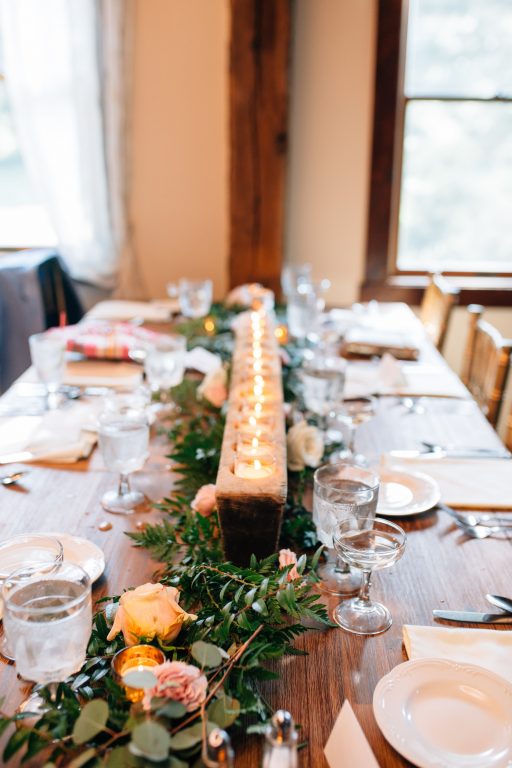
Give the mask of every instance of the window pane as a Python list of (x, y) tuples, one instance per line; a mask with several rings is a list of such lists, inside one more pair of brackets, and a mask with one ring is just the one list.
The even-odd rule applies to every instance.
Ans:
[(512, 96), (512, 58), (511, 51), (512, 29), (512, 0), (410, 0), (406, 73), (406, 95), (490, 97), (498, 95)]
[(406, 111), (397, 266), (401, 269), (452, 269), (458, 271), (512, 271), (512, 237), (511, 214), (512, 186), (512, 103), (449, 102), (409, 102)]

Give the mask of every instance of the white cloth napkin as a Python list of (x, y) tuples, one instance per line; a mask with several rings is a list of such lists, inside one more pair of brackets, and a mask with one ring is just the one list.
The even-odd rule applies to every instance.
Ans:
[(65, 384), (73, 386), (102, 386), (123, 389), (135, 389), (142, 382), (142, 368), (135, 363), (95, 360), (80, 360), (67, 363), (64, 379)]
[(89, 455), (97, 439), (96, 424), (97, 404), (76, 402), (61, 410), (49, 411), (41, 416), (22, 416), (0, 420), (0, 456), (25, 452), (31, 453), (33, 457), (28, 457), (23, 461), (43, 461), (61, 463), (72, 463)]
[(221, 367), (222, 361), (219, 356), (201, 347), (197, 347), (186, 353), (186, 367), (189, 369), (193, 369), (205, 374), (207, 374), (216, 370)]
[(413, 458), (402, 457), (396, 458), (384, 457), (384, 465), (389, 467), (390, 461), (394, 468), (425, 473), (432, 477), (439, 485), (441, 492), (441, 500), (448, 505), (463, 509), (491, 509), (512, 510), (512, 460), (504, 459), (480, 459), (434, 458), (417, 456)]
[(88, 319), (117, 320), (129, 321), (135, 318), (148, 322), (168, 322), (170, 315), (169, 306), (159, 303), (113, 300), (100, 302), (95, 305), (87, 314)]
[(324, 749), (330, 768), (378, 768), (378, 764), (361, 727), (349, 702), (346, 698)]
[(440, 658), (463, 663), (474, 664), (488, 669), (512, 682), (512, 631), (499, 631), (492, 629), (478, 629), (435, 627), (404, 625), (402, 630), (404, 645), (409, 659), (428, 658)]

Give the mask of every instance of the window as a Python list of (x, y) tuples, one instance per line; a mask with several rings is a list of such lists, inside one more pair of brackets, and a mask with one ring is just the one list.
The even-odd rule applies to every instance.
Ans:
[[(408, 284), (388, 276), (404, 277), (437, 271), (455, 275), (512, 275), (512, 99), (512, 3), (508, 0), (380, 0), (379, 17), (374, 138), (366, 284), (367, 294), (383, 283)], [(412, 279), (410, 285), (421, 283)]]
[(9, 105), (3, 65), (1, 29), (0, 30), (0, 249), (45, 246), (55, 245), (57, 240), (45, 210), (38, 200), (29, 180), (20, 152), (14, 123)]

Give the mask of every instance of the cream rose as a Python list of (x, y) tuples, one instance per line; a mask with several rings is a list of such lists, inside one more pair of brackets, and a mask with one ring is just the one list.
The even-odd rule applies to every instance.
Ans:
[(288, 468), (292, 471), (302, 471), (306, 466), (314, 468), (318, 467), (321, 461), (324, 450), (324, 441), (322, 433), (319, 429), (303, 420), (291, 427), (287, 435)]
[(191, 508), (200, 515), (204, 517), (208, 517), (212, 514), (216, 507), (216, 488), (215, 484), (205, 484), (197, 491), (196, 495), (191, 503)]
[(279, 552), (279, 564), (280, 570), (290, 565), (294, 565), (289, 571), (287, 577), (287, 582), (293, 581), (301, 576), (300, 575), (296, 567), (297, 557), (295, 553), (289, 549), (281, 549)]
[(169, 643), (177, 637), (183, 625), (195, 620), (196, 616), (187, 613), (178, 605), (179, 591), (174, 587), (167, 587), (160, 583), (155, 584), (147, 583), (124, 593), (121, 597), (115, 616), (113, 625), (106, 639), (111, 640), (122, 630), (126, 645), (135, 645), (143, 639), (147, 641), (156, 638), (165, 643)]
[(207, 400), (218, 409), (223, 405), (227, 398), (228, 393), (227, 388), (227, 372), (222, 366), (207, 374), (198, 388), (197, 392), (199, 397)]

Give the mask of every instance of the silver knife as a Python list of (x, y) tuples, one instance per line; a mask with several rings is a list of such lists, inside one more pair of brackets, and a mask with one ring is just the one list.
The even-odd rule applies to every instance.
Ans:
[(457, 622), (492, 624), (512, 624), (512, 614), (494, 613), (482, 613), (470, 611), (433, 610), (433, 615), (435, 619), (440, 619)]

